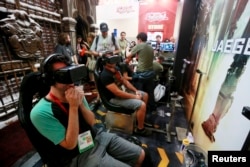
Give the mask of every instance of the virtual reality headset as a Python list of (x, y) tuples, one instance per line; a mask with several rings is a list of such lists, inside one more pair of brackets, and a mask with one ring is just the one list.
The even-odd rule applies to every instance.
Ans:
[(121, 61), (121, 57), (119, 55), (115, 55), (109, 56), (105, 55), (103, 58), (104, 63), (115, 64), (120, 62)]
[(71, 84), (81, 80), (87, 76), (87, 70), (86, 66), (82, 64), (83, 65), (73, 65), (62, 68), (55, 71), (53, 75), (54, 80), (59, 83), (66, 84)]

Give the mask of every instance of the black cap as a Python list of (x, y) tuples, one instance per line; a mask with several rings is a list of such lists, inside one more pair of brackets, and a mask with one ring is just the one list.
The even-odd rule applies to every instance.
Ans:
[(102, 32), (106, 32), (110, 29), (108, 29), (108, 25), (105, 23), (101, 23), (100, 26), (100, 31)]

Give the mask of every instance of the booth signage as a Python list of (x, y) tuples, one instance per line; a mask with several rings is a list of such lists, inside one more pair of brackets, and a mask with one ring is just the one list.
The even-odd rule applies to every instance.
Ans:
[(136, 11), (134, 10), (132, 5), (128, 6), (121, 6), (117, 7), (117, 8), (116, 12), (120, 14), (128, 13), (132, 13)]
[(150, 13), (146, 13), (146, 18), (144, 19), (150, 22), (159, 21), (169, 20), (169, 19), (166, 12), (148, 12)]
[(152, 30), (163, 30), (164, 29), (164, 25), (162, 24), (157, 24), (155, 25), (148, 25), (148, 29), (149, 31)]

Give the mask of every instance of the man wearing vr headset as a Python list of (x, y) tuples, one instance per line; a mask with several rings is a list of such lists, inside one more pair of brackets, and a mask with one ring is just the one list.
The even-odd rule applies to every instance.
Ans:
[(83, 91), (74, 85), (75, 82), (83, 77), (79, 71), (83, 70), (82, 65), (72, 65), (68, 56), (57, 54), (53, 54), (45, 59), (41, 67), (42, 77), (44, 77), (45, 82), (50, 85), (50, 92), (36, 104), (33, 108), (30, 115), (32, 123), (39, 132), (52, 143), (53, 147), (50, 152), (51, 158), (55, 163), (51, 166), (72, 166), (80, 166), (91, 167), (100, 166), (104, 167), (117, 166), (121, 167), (134, 166), (141, 166), (145, 156), (144, 150), (140, 147), (114, 134), (105, 132), (100, 128), (96, 128), (95, 114), (90, 110)]
[[(132, 110), (136, 110), (136, 116), (138, 124), (136, 129), (135, 132), (136, 133), (140, 135), (145, 136), (151, 135), (152, 132), (149, 130), (144, 128), (144, 122), (146, 114), (146, 106), (148, 99), (148, 94), (145, 92), (137, 90), (131, 83), (122, 76), (120, 70), (117, 65), (120, 61), (121, 60), (120, 56), (116, 55), (113, 55), (113, 51), (109, 51), (104, 53), (102, 57), (104, 66), (103, 70), (100, 75), (100, 78), (103, 85), (107, 88), (106, 97), (112, 103)], [(125, 88), (126, 86), (126, 91), (122, 91), (122, 84)]]

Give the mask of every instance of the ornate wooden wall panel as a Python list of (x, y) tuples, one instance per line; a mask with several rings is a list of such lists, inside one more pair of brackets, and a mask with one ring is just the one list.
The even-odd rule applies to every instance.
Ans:
[(52, 53), (57, 42), (57, 37), (59, 32), (61, 32), (61, 21), (60, 6), (59, 1), (55, 0), (54, 3), (50, 0), (17, 0), (13, 1), (5, 0), (0, 2), (0, 25), (4, 24), (3, 20), (9, 16), (17, 11), (23, 11), (27, 13), (29, 17), (41, 26), (42, 32), (42, 45), (41, 54), (38, 56), (25, 59), (17, 56), (14, 51), (9, 42), (9, 36), (4, 33), (4, 31), (0, 30), (0, 119), (5, 119), (5, 115), (6, 116), (16, 111), (19, 94), (19, 87), (23, 76), (32, 71), (36, 70), (34, 64), (41, 61), (44, 57)]

